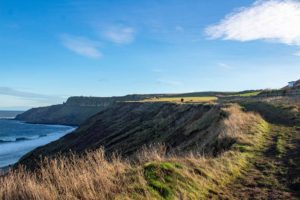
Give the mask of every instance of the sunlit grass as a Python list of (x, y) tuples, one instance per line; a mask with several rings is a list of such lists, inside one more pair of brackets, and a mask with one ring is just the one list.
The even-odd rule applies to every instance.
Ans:
[(143, 102), (165, 102), (182, 103), (198, 103), (213, 102), (217, 100), (219, 98), (215, 97), (208, 96), (206, 97), (173, 97), (151, 98), (140, 101)]
[(234, 95), (230, 95), (232, 96), (247, 97), (256, 96), (262, 92), (259, 91), (255, 91), (257, 92), (251, 92), (239, 94)]

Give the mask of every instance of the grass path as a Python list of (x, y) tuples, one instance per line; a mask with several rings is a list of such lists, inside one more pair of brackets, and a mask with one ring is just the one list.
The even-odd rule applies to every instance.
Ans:
[(243, 172), (242, 176), (225, 187), (221, 193), (216, 196), (215, 199), (274, 199), (278, 200), (279, 199), (285, 200), (290, 199), (300, 199), (300, 132), (299, 128), (291, 127), (287, 127), (279, 125), (272, 125), (271, 133), (268, 137), (263, 150), (257, 153), (258, 155), (251, 163), (249, 167)]

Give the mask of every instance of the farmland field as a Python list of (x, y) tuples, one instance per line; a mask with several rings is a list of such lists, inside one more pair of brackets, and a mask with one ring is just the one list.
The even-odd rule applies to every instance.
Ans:
[(230, 95), (233, 96), (248, 97), (252, 96), (256, 96), (262, 92), (260, 91), (255, 91), (255, 92), (241, 93), (243, 94)]
[(140, 101), (141, 102), (167, 102), (182, 103), (180, 102), (187, 103), (196, 103), (213, 102), (215, 101), (219, 98), (215, 97), (208, 96), (206, 97), (169, 97), (155, 98), (151, 98)]

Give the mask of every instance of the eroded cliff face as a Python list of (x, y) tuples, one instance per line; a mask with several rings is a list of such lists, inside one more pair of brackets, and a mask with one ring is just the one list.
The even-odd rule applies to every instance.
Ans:
[(84, 122), (85, 120), (104, 109), (109, 105), (95, 107), (97, 106), (73, 106), (61, 104), (62, 105), (57, 105), (46, 107), (34, 108), (27, 111), (22, 114), (18, 115), (16, 118), (17, 120), (24, 121), (29, 123), (52, 124), (69, 125), (73, 126), (77, 126)]
[[(124, 156), (130, 156), (140, 150), (143, 146), (158, 143), (166, 145), (169, 151), (174, 151), (177, 153), (183, 153), (189, 151), (195, 151), (210, 154), (215, 154), (223, 149), (229, 148), (238, 139), (235, 137), (243, 131), (238, 128), (242, 127), (241, 120), (234, 120), (232, 112), (238, 112), (232, 110), (230, 106), (195, 104), (150, 103), (117, 103), (102, 111), (92, 117), (84, 123), (74, 132), (67, 135), (60, 139), (45, 146), (38, 148), (26, 155), (21, 159), (20, 163), (31, 167), (35, 164), (35, 160), (42, 157), (51, 157), (61, 153), (68, 153), (71, 151), (77, 153), (82, 153), (86, 151), (104, 147), (108, 154), (116, 152)], [(249, 123), (256, 123), (250, 118)], [(228, 123), (229, 118), (232, 122)], [(237, 116), (238, 119), (242, 116)]]
[(45, 107), (34, 108), (27, 111), (17, 116), (16, 119), (30, 123), (54, 124), (68, 125), (72, 125), (77, 126), (81, 124), (86, 120), (97, 113), (105, 109), (114, 103), (116, 101), (112, 98), (76, 97), (72, 97), (68, 99), (66, 103), (62, 104)]
[(170, 97), (205, 97), (209, 96), (213, 97), (218, 96), (222, 96), (247, 93), (252, 91), (244, 91), (236, 93), (224, 92), (198, 92), (194, 93), (172, 94), (136, 94), (123, 96), (111, 97), (86, 97), (82, 96), (74, 97), (70, 97), (66, 102), (62, 104), (45, 107), (34, 108), (27, 111), (17, 116), (16, 119), (30, 123), (57, 124), (66, 125), (72, 125), (77, 126), (82, 124), (86, 120), (92, 116), (103, 110), (108, 108), (116, 103), (122, 102), (137, 101), (143, 100), (151, 98)]
[(62, 104), (45, 107), (34, 108), (27, 111), (17, 116), (16, 119), (30, 123), (55, 124), (68, 125), (72, 125), (77, 126), (81, 124), (86, 120), (97, 113), (107, 108), (117, 102), (128, 101), (135, 101), (150, 97), (152, 95), (126, 95), (128, 96), (114, 97), (70, 97), (66, 102)]

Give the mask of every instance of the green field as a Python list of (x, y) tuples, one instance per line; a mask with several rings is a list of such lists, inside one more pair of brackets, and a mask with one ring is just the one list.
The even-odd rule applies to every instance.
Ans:
[(260, 93), (262, 92), (260, 91), (255, 91), (255, 92), (241, 93), (243, 94), (230, 95), (232, 96), (247, 97), (256, 96)]
[(198, 103), (209, 102), (213, 102), (217, 100), (219, 98), (215, 97), (208, 96), (206, 97), (167, 97), (155, 98), (151, 98), (140, 101), (141, 102), (166, 102), (183, 103)]

